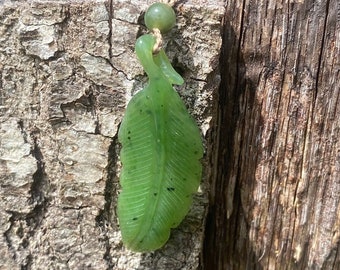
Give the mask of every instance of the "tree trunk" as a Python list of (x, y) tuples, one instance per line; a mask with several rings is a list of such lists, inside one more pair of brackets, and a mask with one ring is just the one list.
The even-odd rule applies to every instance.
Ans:
[[(200, 0), (176, 1), (177, 26), (165, 39), (166, 51), (175, 67), (187, 81), (179, 92), (199, 124), (205, 138), (206, 152), (203, 162), (205, 168), (201, 188), (195, 199), (192, 209), (180, 227), (176, 229), (165, 247), (153, 253), (142, 254), (129, 252), (122, 245), (115, 211), (119, 184), (119, 169), (117, 131), (127, 103), (133, 94), (145, 85), (146, 77), (133, 52), (136, 38), (145, 31), (142, 15), (152, 1), (99, 0), (95, 1), (5, 1), (0, 2), (0, 269), (324, 269), (336, 269), (340, 263), (339, 246), (340, 138), (339, 57), (340, 38), (339, 3), (335, 0), (322, 1), (300, 0), (287, 2), (270, 0), (248, 1), (206, 1)], [(220, 22), (224, 12), (222, 39), (220, 35)]]
[(221, 85), (216, 103), (217, 115), (213, 132), (215, 154), (213, 160), (215, 174), (213, 178), (210, 208), (207, 223), (204, 257), (207, 269), (340, 269), (340, 208), (340, 139), (339, 57), (340, 33), (339, 1), (284, 1), (260, 0), (256, 1), (227, 1), (223, 27), (223, 40), (221, 60)]
[[(131, 1), (38, 1), (0, 1), (0, 221), (0, 269), (198, 269), (204, 232), (204, 222), (208, 201), (208, 190), (209, 166), (205, 166), (205, 171), (200, 192), (195, 196), (192, 210), (180, 226), (172, 232), (171, 238), (165, 247), (153, 253), (143, 254), (130, 252), (122, 246), (118, 223), (115, 213), (119, 184), (118, 178), (119, 172), (117, 131), (127, 103), (133, 94), (146, 84), (146, 76), (134, 54), (134, 45), (137, 37), (146, 31), (143, 21), (143, 13), (152, 1), (137, 0)], [(219, 84), (218, 59), (221, 45), (220, 24), (224, 10), (222, 1), (209, 4), (196, 0), (176, 4), (177, 26), (165, 38), (165, 49), (176, 69), (181, 72), (186, 82), (178, 91), (201, 127), (202, 133), (206, 135), (212, 116), (212, 100)]]

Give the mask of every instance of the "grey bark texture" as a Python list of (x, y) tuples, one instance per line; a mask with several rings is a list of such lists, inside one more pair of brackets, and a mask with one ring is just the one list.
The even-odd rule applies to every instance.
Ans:
[[(115, 210), (119, 186), (118, 178), (119, 170), (117, 131), (127, 103), (133, 94), (145, 85), (146, 77), (134, 54), (134, 44), (138, 36), (146, 31), (142, 17), (144, 11), (153, 1), (136, 0), (126, 1), (56, 1), (0, 1), (0, 210), (0, 269), (197, 269), (199, 265), (208, 200), (208, 180), (210, 172), (206, 164), (201, 189), (195, 197), (192, 210), (178, 229), (174, 230), (168, 244), (160, 250), (149, 254), (132, 253), (122, 246)], [(166, 51), (174, 65), (182, 74), (186, 82), (178, 91), (201, 127), (202, 135), (206, 136), (212, 118), (213, 94), (217, 91), (219, 83), (218, 59), (221, 45), (220, 29), (223, 12), (223, 1), (193, 1), (176, 2), (177, 26), (164, 39)]]

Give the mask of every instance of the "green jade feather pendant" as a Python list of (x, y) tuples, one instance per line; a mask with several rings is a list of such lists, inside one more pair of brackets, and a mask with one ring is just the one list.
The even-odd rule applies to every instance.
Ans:
[(136, 46), (136, 53), (149, 78), (149, 83), (145, 88), (134, 95), (128, 105), (118, 133), (118, 138), (122, 146), (120, 157), (122, 164), (122, 169), (120, 177), (121, 191), (118, 200), (117, 211), (124, 245), (131, 250), (141, 252), (153, 251), (163, 246), (169, 238), (171, 229), (179, 225), (191, 207), (193, 194), (196, 193), (201, 179), (202, 167), (200, 160), (203, 155), (203, 147), (199, 129), (178, 94), (173, 88), (172, 84), (183, 84), (183, 79), (172, 67), (163, 49), (154, 55), (153, 50), (156, 40), (153, 35), (147, 34), (137, 39)]

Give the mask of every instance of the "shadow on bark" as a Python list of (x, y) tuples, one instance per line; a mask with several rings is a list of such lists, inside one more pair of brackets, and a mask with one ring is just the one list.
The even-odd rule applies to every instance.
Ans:
[[(255, 97), (255, 87), (252, 81), (245, 78), (245, 67), (240, 41), (225, 17), (223, 28), (221, 53), (220, 60), (221, 84), (215, 102), (217, 110), (215, 119), (215, 123), (210, 131), (211, 143), (211, 164), (214, 169), (212, 173), (211, 184), (210, 205), (206, 222), (202, 269), (261, 269), (256, 264), (257, 258), (253, 252), (249, 237), (249, 226), (247, 214), (245, 210), (245, 201), (250, 202), (251, 188), (255, 180), (256, 158), (241, 156), (245, 153), (256, 153), (249, 143), (255, 139), (245, 140), (247, 132), (244, 127), (252, 126), (246, 123), (251, 119), (245, 115), (257, 108)], [(242, 158), (248, 158), (247, 166), (240, 167)], [(256, 136), (256, 130), (251, 136)]]

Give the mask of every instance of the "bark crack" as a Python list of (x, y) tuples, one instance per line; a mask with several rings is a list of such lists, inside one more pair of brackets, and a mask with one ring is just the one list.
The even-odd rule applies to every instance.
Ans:
[(330, 0), (328, 0), (326, 1), (325, 18), (323, 28), (322, 38), (321, 43), (319, 56), (318, 60), (318, 64), (317, 68), (315, 84), (315, 93), (314, 100), (315, 102), (318, 94), (318, 88), (320, 76), (322, 73), (322, 63), (325, 63), (322, 61), (325, 44), (326, 34), (327, 24), (329, 16), (329, 4)]
[(33, 175), (33, 183), (32, 183), (30, 192), (31, 194), (31, 198), (32, 202), (36, 202), (39, 204), (43, 203), (45, 199), (45, 190), (47, 186), (47, 176), (45, 170), (45, 164), (43, 160), (43, 156), (37, 141), (38, 140), (35, 134), (30, 135), (33, 137), (34, 147), (32, 151), (32, 154), (35, 158), (37, 162), (37, 170)]
[(112, 65), (111, 61), (113, 57), (112, 52), (112, 35), (113, 31), (112, 28), (113, 12), (113, 4), (112, 0), (110, 0), (109, 3), (109, 20), (108, 18), (109, 28), (108, 40), (109, 46), (109, 54), (110, 62)]
[(114, 219), (115, 216), (113, 206), (117, 205), (117, 195), (116, 197), (118, 187), (117, 184), (117, 172), (118, 162), (117, 158), (119, 150), (118, 139), (118, 135), (115, 135), (112, 139), (111, 145), (108, 150), (108, 156), (107, 177), (105, 189), (104, 194), (105, 201), (104, 208), (100, 210), (96, 218), (97, 226), (101, 227), (104, 233), (105, 251), (103, 259), (107, 262), (107, 269), (112, 269), (115, 267), (114, 260), (111, 253), (112, 248), (111, 247), (109, 232), (110, 225), (116, 226), (117, 222)]

